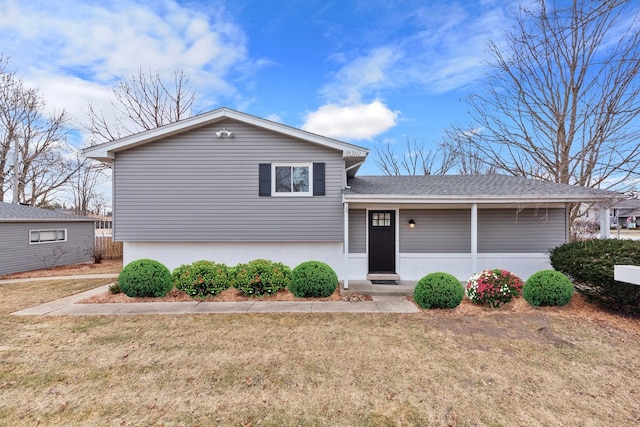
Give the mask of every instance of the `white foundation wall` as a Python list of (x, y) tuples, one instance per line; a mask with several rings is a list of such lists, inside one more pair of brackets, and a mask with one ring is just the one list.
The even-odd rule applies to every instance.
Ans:
[(517, 253), (494, 253), (492, 254), (477, 254), (477, 269), (473, 272), (471, 254), (400, 254), (397, 272), (403, 280), (412, 280), (416, 281), (428, 274), (434, 272), (444, 272), (452, 274), (461, 281), (467, 281), (472, 275), (485, 269), (502, 269), (512, 272), (525, 281), (535, 272), (552, 268), (547, 254)]
[(208, 260), (233, 266), (239, 263), (261, 258), (283, 263), (292, 268), (305, 261), (315, 260), (327, 263), (335, 270), (339, 278), (343, 277), (344, 267), (343, 246), (341, 242), (201, 242), (124, 242), (123, 249), (123, 259), (124, 265), (137, 259), (146, 258), (157, 260), (171, 270), (183, 264), (187, 264), (200, 260)]
[(486, 269), (503, 269), (512, 272), (525, 281), (533, 274), (541, 270), (546, 270), (553, 269), (550, 262), (548, 254), (542, 254), (522, 253), (520, 254), (508, 253), (502, 254), (478, 254), (478, 271)]

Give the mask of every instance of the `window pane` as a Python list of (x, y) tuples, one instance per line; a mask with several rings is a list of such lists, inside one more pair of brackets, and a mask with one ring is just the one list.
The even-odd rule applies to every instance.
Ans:
[(53, 241), (57, 240), (57, 232), (54, 230), (48, 230), (44, 231), (39, 231), (40, 237), (39, 242)]
[(39, 240), (39, 232), (37, 231), (31, 231), (30, 234), (30, 242), (38, 242)]
[(291, 167), (276, 167), (276, 171), (275, 192), (291, 192)]
[(57, 240), (62, 241), (64, 241), (66, 238), (65, 234), (65, 230), (58, 230), (57, 233)]
[(293, 167), (293, 192), (309, 192), (309, 167)]

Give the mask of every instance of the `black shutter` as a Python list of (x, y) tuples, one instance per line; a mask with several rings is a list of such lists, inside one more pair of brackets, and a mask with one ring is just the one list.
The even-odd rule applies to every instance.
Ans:
[(259, 164), (259, 196), (271, 196), (271, 164)]
[(325, 196), (325, 163), (313, 163), (313, 196)]

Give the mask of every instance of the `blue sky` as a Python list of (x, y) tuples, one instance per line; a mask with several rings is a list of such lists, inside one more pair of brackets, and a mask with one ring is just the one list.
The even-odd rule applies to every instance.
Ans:
[[(199, 110), (206, 111), (224, 106), (370, 148), (387, 141), (402, 149), (405, 138), (416, 138), (435, 144), (449, 124), (465, 122), (465, 97), (473, 92), (475, 83), (482, 76), (487, 37), (499, 41), (510, 20), (506, 0), (433, 1), (353, 0), (330, 1), (302, 0), (231, 0), (227, 1), (133, 0), (92, 1), (88, 0), (0, 0), (0, 52), (10, 57), (10, 67), (45, 96), (49, 108), (65, 108), (77, 123), (84, 121), (88, 104), (109, 113), (110, 89), (119, 78), (131, 76), (139, 69), (167, 72), (183, 68), (198, 90)], [(374, 158), (369, 160), (360, 173), (379, 174)]]

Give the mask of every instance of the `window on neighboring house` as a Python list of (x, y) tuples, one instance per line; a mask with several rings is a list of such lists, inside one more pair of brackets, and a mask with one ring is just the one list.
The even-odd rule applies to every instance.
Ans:
[(67, 229), (60, 229), (58, 230), (29, 230), (29, 240), (30, 244), (43, 243), (67, 241)]
[(273, 181), (272, 193), (275, 195), (312, 195), (312, 169), (310, 164), (293, 164), (289, 165), (273, 164), (273, 175), (275, 178)]

